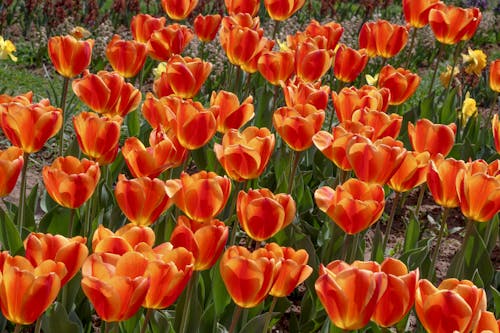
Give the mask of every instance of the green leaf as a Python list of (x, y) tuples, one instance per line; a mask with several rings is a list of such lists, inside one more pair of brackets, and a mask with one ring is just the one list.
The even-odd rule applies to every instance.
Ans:
[(0, 240), (2, 243), (2, 249), (9, 250), (12, 255), (20, 253), (23, 249), (23, 243), (21, 238), (17, 226), (13, 222), (11, 218), (4, 210), (0, 208)]
[(139, 136), (140, 132), (140, 117), (139, 112), (135, 111), (130, 113), (127, 116), (127, 123), (128, 133), (130, 137), (136, 136), (135, 137)]
[(145, 321), (140, 319), (143, 317), (143, 311), (140, 310), (136, 312), (134, 316), (125, 321), (120, 322), (120, 330), (128, 333), (132, 333), (139, 329), (140, 325), (139, 324), (143, 325), (141, 324)]
[(230, 304), (231, 300), (230, 296), (227, 291), (224, 283), (220, 274), (219, 265), (219, 260), (211, 271), (213, 284), (212, 282), (212, 289), (216, 315), (219, 316), (223, 313), (226, 307)]
[(489, 288), (493, 297), (493, 301), (495, 312), (495, 316), (497, 319), (500, 315), (500, 291), (499, 291), (492, 286), (489, 287), (491, 288)]
[(455, 88), (451, 90), (450, 90), (444, 101), (440, 114), (439, 121), (439, 123), (446, 124), (450, 124), (448, 123), (456, 122), (455, 121), (457, 117), (457, 113), (455, 109), (455, 98), (457, 91), (458, 87)]
[[(373, 240), (372, 251), (372, 260), (374, 260), (380, 263), (384, 260), (384, 253), (385, 249), (382, 247), (383, 239), (382, 233), (380, 229), (381, 228), (376, 228)], [(377, 223), (381, 223), (380, 221)]]
[[(39, 231), (45, 233), (68, 235), (69, 224), (70, 222), (71, 210), (67, 208), (58, 205), (51, 210), (43, 216), (39, 223)], [(74, 225), (77, 224), (76, 221), (77, 219), (75, 215), (74, 220)]]
[(412, 216), (409, 221), (406, 231), (405, 236), (404, 248), (404, 252), (407, 252), (416, 247), (418, 240), (420, 236), (420, 223), (418, 219), (416, 219), (412, 214)]
[(434, 96), (432, 93), (431, 95), (421, 100), (420, 105), (420, 118), (434, 119), (433, 118), (433, 114), (434, 114), (433, 110), (434, 106)]
[(77, 315), (69, 316), (64, 307), (61, 303), (55, 302), (53, 306), (48, 309), (45, 313), (42, 318), (42, 327), (44, 332), (72, 333), (83, 333), (83, 328), (82, 324), (78, 319)]
[(270, 314), (268, 313), (265, 313), (252, 318), (251, 320), (247, 322), (245, 326), (240, 330), (240, 333), (260, 333), (265, 332), (265, 326), (267, 318), (270, 315), (272, 319), (273, 318), (278, 316), (282, 313), (278, 312), (274, 312)]

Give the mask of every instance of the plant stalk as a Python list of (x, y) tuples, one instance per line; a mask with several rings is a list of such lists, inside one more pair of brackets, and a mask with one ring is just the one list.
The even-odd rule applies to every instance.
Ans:
[(20, 333), (22, 329), (22, 325), (20, 324), (16, 324), (15, 326), (14, 333)]
[(278, 300), (278, 297), (274, 296), (273, 297), (272, 302), (267, 313), (264, 325), (264, 332), (268, 332), (272, 331), (272, 327), (269, 327), (272, 316), (273, 311), (276, 304)]
[(411, 62), (411, 54), (413, 50), (415, 39), (416, 41), (417, 29), (418, 28), (413, 27), (412, 29), (412, 33), (410, 39), (410, 44), (407, 53), (407, 61), (405, 65), (405, 68), (408, 68)]
[(141, 328), (141, 333), (146, 333), (147, 331), (148, 326), (151, 315), (153, 313), (154, 309), (150, 308), (149, 307), (146, 311), (144, 322)]
[(189, 312), (189, 306), (190, 306), (193, 295), (194, 288), (198, 282), (198, 272), (194, 271), (192, 276), (188, 283), (187, 289), (186, 292), (186, 296), (183, 309), (182, 318), (181, 324), (179, 332), (182, 333), (187, 333), (188, 326)]
[(447, 86), (445, 96), (447, 97), (451, 89), (452, 84), (454, 77), (454, 69), (458, 60), (459, 53), (461, 49), (462, 45), (462, 42), (460, 42), (456, 44), (453, 57), (452, 69), (451, 70), (450, 79)]
[(234, 333), (240, 317), (242, 312), (242, 310), (244, 309), (237, 305), (235, 310), (233, 313), (231, 324), (229, 329), (228, 333)]
[(22, 233), (24, 221), (25, 202), (26, 192), (26, 182), (27, 170), (29, 162), (29, 153), (24, 152), (26, 153), (23, 153), (23, 165), (21, 173), (21, 185), (19, 198), (18, 211), (18, 220), (19, 234), (21, 238), (23, 240)]
[(389, 218), (384, 236), (382, 246), (383, 244), (384, 254), (387, 244), (388, 240), (391, 230), (397, 208), (399, 201), (401, 193), (399, 192), (395, 192), (395, 196), (393, 202)]
[(446, 226), (447, 217), (448, 217), (450, 209), (445, 207), (442, 214), (441, 219), (440, 228), (437, 241), (431, 261), (430, 271), (429, 272), (428, 277), (429, 281), (433, 281), (434, 276), (435, 272), (435, 266), (442, 240)]
[(289, 177), (289, 181), (287, 191), (288, 194), (292, 194), (295, 176), (300, 159), (301, 155), (300, 157), (301, 152), (299, 151), (294, 151), (293, 160), (291, 168)]
[(36, 321), (35, 326), (34, 333), (40, 333), (41, 331), (41, 324), (42, 322), (41, 317), (43, 316), (39, 316)]
[(62, 125), (60, 130), (59, 139), (59, 156), (63, 156), (64, 135), (65, 121), (65, 107), (70, 79), (68, 77), (64, 77), (63, 86), (62, 90), (61, 103), (60, 107), (62, 111)]
[(436, 59), (436, 62), (434, 70), (429, 89), (428, 95), (430, 95), (432, 93), (434, 84), (435, 82), (436, 75), (439, 67), (439, 63), (441, 59), (442, 52), (443, 50), (444, 44), (440, 43), (439, 42), (439, 47)]
[[(246, 180), (245, 182), (237, 182), (235, 186), (235, 191), (232, 202), (231, 203), (229, 214), (227, 217), (228, 221), (229, 222), (236, 210), (238, 194), (241, 190), (245, 188), (246, 184)], [(237, 217), (234, 222), (232, 224), (232, 228), (230, 238), (230, 242), (229, 240), (228, 246), (234, 245), (236, 240), (236, 235), (238, 228), (238, 226)]]

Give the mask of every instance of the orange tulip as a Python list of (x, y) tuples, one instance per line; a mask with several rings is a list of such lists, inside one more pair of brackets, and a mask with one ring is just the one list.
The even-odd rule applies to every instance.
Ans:
[(335, 54), (333, 69), (334, 74), (337, 79), (344, 82), (351, 82), (355, 80), (365, 68), (367, 64), (369, 59), (365, 49), (356, 50), (349, 47), (341, 43)]
[(486, 294), (483, 289), (476, 287), (471, 281), (465, 280), (460, 281), (455, 278), (443, 280), (437, 289), (432, 283), (425, 279), (419, 281), (417, 287), (415, 298), (415, 307), (417, 315), (424, 328), (429, 332), (438, 333), (453, 332), (457, 331), (462, 332), (470, 332), (478, 321), (482, 311), (486, 311)]
[(367, 22), (363, 24), (359, 34), (359, 47), (366, 49), (368, 55), (371, 57), (379, 56), (385, 58), (390, 58), (396, 55), (405, 47), (408, 40), (408, 32), (406, 27), (391, 23), (385, 20), (380, 20), (373, 22)]
[(165, 183), (157, 178), (152, 179), (148, 177), (143, 177), (127, 180), (125, 176), (121, 174), (118, 179), (115, 189), (115, 197), (119, 207), (131, 223), (141, 226), (148, 226), (154, 223), (162, 213), (166, 211), (172, 203), (168, 195)]
[(42, 149), (47, 140), (55, 135), (60, 129), (62, 125), (62, 110), (51, 105), (48, 100), (43, 100), (39, 103), (26, 105), (15, 102), (0, 104), (0, 125), (6, 137), (10, 140), (13, 145), (18, 147), (28, 154), (36, 152)]
[(177, 224), (172, 233), (170, 241), (175, 248), (181, 247), (185, 248), (193, 254), (194, 258), (194, 271), (201, 271), (209, 269), (214, 265), (221, 255), (223, 251), (227, 241), (229, 233), (229, 229), (222, 221), (214, 219), (207, 223), (200, 223), (183, 216), (179, 216), (177, 220)]
[(214, 143), (214, 150), (217, 158), (229, 177), (239, 182), (251, 179), (256, 179), (262, 174), (268, 163), (273, 152), (275, 144), (275, 136), (266, 128), (259, 128), (253, 126), (245, 128), (241, 133), (235, 129), (231, 130), (224, 135), (221, 144)]
[(388, 327), (393, 326), (404, 318), (409, 312), (414, 305), (416, 288), (419, 278), (419, 272), (418, 268), (410, 273), (404, 263), (396, 259), (390, 258), (386, 258), (382, 263), (380, 267), (381, 271), (387, 275), (387, 289), (378, 302), (374, 313), (371, 319), (381, 327)]
[(32, 104), (33, 91), (29, 91), (29, 92), (15, 96), (11, 96), (7, 94), (0, 94), (0, 104), (8, 103), (13, 102), (17, 102), (24, 105), (28, 105)]
[(421, 28), (429, 23), (429, 11), (433, 8), (438, 4), (439, 0), (403, 0), (402, 6), (406, 22), (411, 26), (415, 28)]
[(470, 39), (475, 33), (482, 18), (482, 14), (478, 8), (469, 8), (465, 9), (451, 5), (447, 5), (443, 3), (440, 3), (429, 11), (429, 24), (437, 40), (442, 43), (450, 45)]
[(386, 112), (389, 105), (390, 93), (387, 88), (378, 89), (375, 87), (366, 85), (358, 89), (354, 87), (344, 88), (338, 93), (332, 91), (332, 97), (335, 110), (339, 122), (343, 122), (347, 120), (352, 120), (352, 115), (355, 110), (365, 107), (372, 110), (376, 110)]
[(155, 239), (154, 231), (149, 227), (140, 226), (130, 223), (128, 223), (120, 228), (114, 233), (100, 224), (94, 233), (92, 241), (92, 248), (94, 253), (111, 253), (119, 255), (122, 255), (127, 252), (133, 251), (140, 243), (144, 243), (150, 246), (153, 246)]
[(60, 290), (61, 284), (61, 278), (66, 275), (66, 269), (63, 263), (57, 263), (51, 260), (44, 261), (34, 268), (26, 258), (19, 256), (12, 257), (6, 252), (2, 252), (2, 262), (0, 266), (0, 304), (3, 315), (6, 319), (16, 324), (23, 325), (29, 325), (36, 321), (42, 314), (55, 300)]
[(352, 113), (352, 122), (347, 121), (341, 124), (354, 123), (358, 122), (363, 125), (368, 126), (373, 128), (373, 132), (369, 136), (364, 135), (374, 141), (388, 136), (396, 139), (399, 135), (402, 124), (403, 117), (397, 114), (387, 114), (383, 112), (375, 110), (369, 110), (366, 106)]
[(82, 269), (82, 275), (81, 286), (84, 293), (93, 305), (97, 313), (102, 320), (109, 322), (114, 322), (127, 320), (135, 314), (139, 309), (144, 301), (150, 285), (150, 278), (144, 276), (148, 265), (148, 261), (141, 253), (133, 252), (127, 252), (121, 256), (109, 253), (95, 253), (88, 257), (84, 263)]
[(292, 197), (288, 194), (281, 193), (275, 195), (268, 189), (262, 188), (257, 190), (250, 189), (247, 193), (240, 191), (237, 198), (237, 216), (242, 229), (253, 239), (259, 242), (270, 238), (293, 222), (296, 211), (296, 204)]
[(452, 158), (444, 159), (441, 157), (435, 161), (430, 160), (427, 177), (427, 184), (432, 195), (436, 203), (443, 207), (450, 208), (459, 207), (459, 199), (456, 184), (456, 180), (460, 173), (460, 171), (465, 169), (465, 163), (460, 160), (456, 160)]
[(390, 188), (397, 192), (406, 192), (426, 182), (430, 154), (424, 151), (420, 153), (409, 150), (400, 166), (389, 180), (387, 184)]
[[(309, 38), (299, 44), (295, 53), (295, 69), (297, 76), (306, 82), (313, 82), (319, 80), (328, 70), (331, 67), (333, 55), (333, 51), (321, 48), (313, 39)], [(322, 37), (324, 44), (326, 44), (326, 38)]]
[(498, 114), (495, 114), (492, 119), (492, 129), (495, 147), (498, 154), (499, 153), (500, 155), (500, 125), (499, 118)]
[(181, 174), (180, 179), (167, 180), (167, 192), (172, 198), (177, 207), (183, 211), (189, 218), (199, 222), (203, 222), (211, 220), (220, 213), (226, 204), (231, 190), (231, 181), (226, 177), (219, 176), (213, 172), (201, 171), (191, 175), (184, 172)]
[(500, 320), (496, 321), (495, 316), (492, 312), (486, 311), (482, 311), (479, 320), (477, 324), (473, 330), (472, 333), (500, 333)]
[(258, 60), (257, 67), (262, 76), (269, 82), (274, 85), (280, 85), (280, 81), (285, 81), (291, 76), (294, 71), (295, 67), (294, 58), (294, 53), (290, 51), (264, 51)]
[(73, 156), (57, 157), (50, 166), (45, 166), (42, 171), (43, 180), (47, 191), (51, 198), (60, 205), (72, 209), (77, 208), (84, 204), (92, 195), (96, 187), (100, 177), (100, 170), (98, 164), (92, 161), (85, 159), (80, 160)]
[(148, 55), (157, 60), (162, 61), (167, 61), (174, 55), (181, 54), (186, 47), (193, 38), (194, 36), (193, 31), (185, 25), (172, 24), (154, 31), (151, 35), (147, 43), (147, 49)]
[(275, 111), (273, 115), (273, 124), (276, 130), (292, 150), (299, 151), (304, 151), (313, 145), (312, 136), (320, 130), (325, 118), (325, 111), (316, 109), (312, 104), (305, 104), (292, 107), (282, 107)]
[(200, 13), (195, 19), (193, 23), (195, 33), (199, 39), (203, 42), (210, 42), (215, 38), (220, 26), (222, 18), (219, 14), (202, 16)]
[(117, 155), (120, 136), (120, 130), (122, 121), (122, 117), (116, 116), (111, 118), (103, 117), (91, 112), (82, 112), (73, 117), (73, 123), (77, 140), (81, 151), (86, 155), (101, 165), (107, 165), (112, 163), (115, 159)]
[(48, 42), (48, 54), (57, 72), (67, 78), (72, 78), (82, 73), (89, 65), (91, 61), (92, 51), (94, 40), (90, 39), (83, 41), (84, 40), (79, 40), (72, 36), (68, 35), (64, 36), (59, 36), (51, 37)]
[(125, 78), (131, 78), (137, 75), (144, 65), (146, 60), (147, 53), (145, 44), (134, 40), (128, 41), (122, 40), (120, 36), (115, 34), (107, 45), (106, 52), (106, 56), (114, 71), (115, 71)]
[(117, 115), (124, 117), (129, 113), (135, 110), (139, 105), (141, 101), (141, 94), (139, 90), (134, 87), (131, 83), (127, 83), (122, 76), (114, 72), (101, 71), (96, 74), (90, 74), (87, 70), (81, 79), (75, 79), (72, 83), (72, 87), (75, 94), (80, 100), (92, 110), (98, 113), (111, 117)]
[(305, 30), (305, 34), (310, 37), (322, 36), (326, 38), (326, 43), (325, 48), (328, 50), (334, 50), (336, 47), (343, 33), (344, 29), (340, 24), (332, 21), (322, 25), (317, 21), (313, 19), (308, 25)]
[(383, 185), (387, 183), (397, 170), (403, 161), (407, 152), (403, 147), (403, 143), (390, 137), (386, 137), (373, 142), (369, 139), (365, 139), (360, 142), (352, 142), (347, 149), (347, 157), (357, 177), (366, 182)]
[(240, 14), (238, 13), (248, 14), (255, 17), (259, 10), (260, 4), (260, 0), (224, 0), (225, 5), (228, 12), (231, 15)]
[(276, 280), (281, 265), (280, 259), (276, 258), (274, 253), (264, 248), (260, 248), (252, 252), (241, 246), (230, 246), (224, 253), (221, 258), (220, 265), (220, 273), (229, 294), (235, 303), (242, 308), (251, 308), (256, 306), (263, 301), (270, 291)]
[(298, 104), (309, 104), (313, 105), (318, 109), (326, 110), (328, 102), (328, 96), (330, 93), (330, 88), (326, 85), (321, 86), (320, 82), (311, 83), (305, 82), (296, 76), (294, 78), (289, 80), (285, 83), (281, 83), (282, 86), (286, 104), (289, 107), (293, 107)]
[(216, 118), (217, 124), (217, 131), (224, 134), (233, 129), (238, 129), (244, 125), (254, 117), (254, 112), (253, 97), (249, 96), (240, 104), (237, 95), (231, 92), (222, 90), (217, 93), (213, 91), (210, 100), (210, 107), (217, 106), (217, 108), (212, 108)]
[(18, 177), (21, 172), (24, 162), (23, 153), (22, 149), (14, 146), (12, 146), (4, 150), (0, 150), (0, 197), (4, 197), (8, 195), (14, 188), (17, 182)]
[[(221, 28), (219, 32), (219, 37), (222, 48), (227, 52), (228, 45), (230, 37), (230, 33), (233, 29), (238, 28), (248, 28), (257, 32), (258, 36), (263, 36), (264, 32), (262, 28), (260, 28), (260, 17), (254, 17), (247, 13), (240, 13), (238, 14), (231, 14), (231, 16), (226, 16), (222, 18), (221, 24)], [(252, 1), (246, 1), (246, 3), (250, 3)]]
[(32, 233), (24, 240), (25, 256), (35, 268), (47, 260), (52, 260), (57, 263), (63, 263), (66, 269), (67, 273), (61, 280), (61, 287), (74, 277), (81, 267), (88, 254), (88, 250), (85, 237), (78, 236), (71, 238), (67, 238), (61, 235), (57, 235), (38, 233)]
[(500, 59), (491, 62), (489, 72), (489, 85), (492, 90), (498, 93), (500, 93)]
[(313, 270), (307, 263), (309, 258), (308, 252), (302, 249), (296, 251), (292, 248), (288, 247), (281, 247), (275, 243), (269, 243), (264, 247), (268, 250), (273, 252), (277, 258), (281, 260), (281, 265), (276, 280), (269, 293), (271, 296), (278, 297), (286, 297), (300, 284), (304, 282), (311, 274)]
[(423, 118), (418, 120), (415, 125), (409, 122), (408, 125), (408, 135), (413, 149), (417, 152), (427, 151), (431, 154), (431, 158), (433, 158), (440, 154), (444, 156), (448, 155), (452, 148), (455, 140), (456, 126), (454, 123), (448, 125), (434, 124), (428, 119)]
[(335, 190), (327, 186), (321, 187), (316, 190), (314, 195), (316, 203), (319, 209), (324, 212), (346, 233), (352, 235), (356, 234), (366, 229), (376, 222), (382, 214), (385, 206), (384, 191), (381, 185), (375, 184), (370, 184), (354, 178), (352, 178), (341, 185), (337, 186)]
[(139, 13), (132, 18), (130, 26), (131, 31), (133, 39), (139, 42), (146, 44), (149, 40), (153, 32), (157, 30), (161, 29), (165, 26), (166, 18), (164, 17), (157, 18), (150, 15), (146, 14)]
[(264, 0), (264, 5), (269, 15), (273, 20), (280, 21), (284, 21), (291, 17), (292, 15), (303, 7), (305, 0)]
[[(374, 312), (378, 301), (384, 293), (387, 287), (387, 275), (379, 271), (378, 264), (374, 263), (355, 262), (351, 265), (336, 259), (325, 267), (321, 264), (319, 270), (319, 277), (315, 283), (316, 292), (330, 319), (334, 325), (344, 330), (354, 330), (362, 328), (367, 325), (371, 317)], [(366, 269), (373, 265), (377, 266), (372, 270)]]
[(421, 80), (419, 76), (405, 69), (401, 68), (395, 69), (390, 65), (386, 65), (381, 70), (379, 74), (378, 84), (378, 88), (387, 88), (390, 92), (390, 96), (389, 105), (400, 105), (410, 98), (415, 92), (419, 85)]
[(176, 120), (176, 116), (170, 107), (167, 101), (171, 97), (167, 96), (158, 99), (150, 92), (148, 92), (144, 101), (141, 108), (141, 111), (146, 121), (150, 124), (153, 129), (160, 127), (168, 129), (172, 126), (172, 120)]
[(158, 127), (153, 130), (150, 134), (149, 141), (151, 146), (155, 146), (159, 144), (163, 144), (162, 141), (167, 141), (166, 145), (169, 147), (168, 158), (169, 159), (168, 164), (171, 165), (170, 168), (174, 168), (182, 165), (187, 158), (188, 154), (188, 150), (183, 147), (179, 142), (173, 131), (169, 130), (165, 131), (162, 127)]
[(171, 19), (176, 20), (182, 20), (186, 19), (196, 6), (198, 4), (198, 0), (161, 0), (161, 4), (165, 12)]

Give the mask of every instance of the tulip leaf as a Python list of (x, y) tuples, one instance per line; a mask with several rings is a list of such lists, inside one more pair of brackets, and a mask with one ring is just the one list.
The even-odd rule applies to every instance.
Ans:
[(216, 315), (219, 316), (223, 313), (226, 307), (230, 304), (231, 300), (230, 296), (227, 291), (224, 283), (220, 274), (219, 266), (220, 262), (219, 261), (213, 266), (215, 267), (211, 270), (212, 276), (212, 289)]
[(62, 304), (56, 301), (53, 306), (48, 309), (43, 316), (42, 321), (42, 327), (44, 332), (72, 333), (79, 333), (83, 332), (83, 328), (82, 324), (78, 318), (77, 314), (69, 315), (66, 310)]
[[(377, 227), (375, 231), (375, 232), (372, 245), (372, 260), (374, 260), (380, 263), (384, 260), (384, 255), (385, 249), (382, 247), (383, 243), (383, 238), (382, 233), (379, 227)], [(376, 222), (381, 224), (381, 221)], [(388, 229), (386, 232), (390, 232)]]
[(149, 328), (148, 332), (153, 333), (176, 333), (172, 326), (171, 322), (173, 318), (170, 316), (169, 312), (160, 310), (156, 310), (150, 318)]
[(143, 312), (139, 310), (139, 311), (136, 312), (134, 316), (125, 321), (120, 322), (120, 331), (123, 331), (129, 333), (135, 332), (140, 326), (139, 327), (140, 322), (142, 326), (143, 322), (143, 320), (141, 323), (141, 319), (143, 316)]
[(493, 299), (494, 308), (495, 312), (495, 316), (497, 319), (500, 315), (500, 291), (499, 291), (492, 286), (491, 285), (489, 289), (490, 289)]
[(8, 322), (7, 320), (0, 311), (0, 332), (4, 332), (5, 328), (6, 327)]
[(442, 106), (439, 119), (439, 123), (446, 124), (453, 123), (456, 119), (457, 113), (455, 110), (455, 99), (458, 87), (454, 88), (454, 89), (450, 90), (445, 99)]
[[(60, 206), (56, 206), (43, 216), (39, 223), (39, 231), (45, 233), (68, 235), (68, 231), (70, 220), (70, 209)], [(76, 220), (76, 217), (73, 218)]]
[(135, 111), (130, 113), (127, 116), (127, 125), (128, 133), (130, 137), (135, 137), (139, 136), (140, 132), (140, 117), (139, 112)]
[(48, 213), (50, 211), (54, 208), (58, 206), (58, 205), (51, 197), (45, 189), (43, 189), (41, 194), (40, 201), (40, 207), (44, 213)]
[(434, 96), (431, 92), (431, 95), (421, 100), (420, 105), (420, 117), (418, 118), (422, 118), (433, 119), (433, 112), (434, 100)]
[[(32, 189), (25, 202), (24, 212), (23, 233), (22, 238), (24, 238), (23, 235), (25, 234), (27, 235), (26, 229), (30, 231), (35, 231), (36, 226), (35, 221), (35, 212), (37, 208), (38, 198), (38, 183)], [(16, 218), (17, 221), (17, 215)]]
[(406, 229), (404, 247), (404, 252), (407, 252), (416, 247), (418, 240), (420, 236), (420, 224), (418, 220), (412, 216), (410, 219)]
[(252, 318), (252, 319), (248, 321), (244, 327), (240, 330), (240, 333), (258, 333), (265, 332), (266, 330), (265, 326), (269, 315), (273, 318), (277, 317), (282, 313), (278, 312), (273, 312), (271, 313), (265, 313)]
[(2, 242), (1, 247), (5, 250), (9, 250), (12, 255), (17, 254), (22, 251), (23, 247), (23, 243), (19, 233), (18, 229), (14, 223), (9, 215), (0, 207), (0, 241)]

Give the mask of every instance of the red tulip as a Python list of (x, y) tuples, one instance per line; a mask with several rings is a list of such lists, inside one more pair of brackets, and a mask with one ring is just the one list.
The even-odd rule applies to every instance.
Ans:
[(495, 114), (492, 119), (492, 128), (494, 143), (497, 153), (499, 153), (500, 155), (500, 125), (499, 118), (498, 114)]
[(498, 93), (500, 92), (500, 59), (497, 60), (493, 61), (492, 61), (490, 65), (489, 76), (489, 85), (492, 90)]
[(405, 69), (401, 68), (395, 69), (390, 65), (386, 65), (381, 70), (379, 74), (378, 84), (378, 88), (387, 88), (390, 92), (390, 96), (389, 105), (400, 105), (410, 98), (416, 92), (421, 80), (419, 76)]
[(161, 0), (161, 4), (165, 12), (171, 19), (176, 20), (185, 20), (198, 4), (198, 0)]
[(14, 188), (17, 182), (18, 177), (21, 172), (24, 162), (23, 153), (22, 149), (14, 146), (12, 146), (4, 150), (0, 150), (0, 197), (4, 197), (8, 195)]
[(422, 152), (420, 153), (409, 150), (400, 166), (396, 171), (387, 184), (392, 189), (397, 192), (406, 192), (426, 182), (428, 167), (430, 156), (429, 152)]
[(389, 58), (393, 57), (401, 51), (405, 47), (408, 40), (408, 30), (403, 26), (393, 24), (385, 20), (380, 20), (373, 22), (368, 22), (364, 23), (359, 34), (359, 48), (365, 48), (370, 57), (380, 56), (384, 58)]
[(444, 156), (448, 155), (452, 148), (455, 140), (456, 126), (454, 123), (448, 125), (438, 124), (434, 124), (429, 120), (424, 118), (417, 120), (415, 125), (409, 122), (408, 125), (408, 135), (413, 149), (417, 152), (427, 151), (431, 154), (431, 158), (433, 158), (440, 154)]
[(217, 106), (217, 108), (212, 108), (216, 118), (217, 124), (217, 131), (224, 134), (228, 132), (232, 129), (238, 129), (244, 125), (254, 117), (254, 112), (253, 97), (249, 96), (240, 104), (238, 98), (234, 93), (222, 90), (218, 92), (213, 91), (210, 100), (210, 107)]
[(452, 158), (445, 159), (441, 157), (433, 161), (432, 159), (429, 163), (427, 178), (427, 184), (432, 195), (436, 203), (443, 207), (450, 208), (459, 207), (459, 199), (457, 191), (456, 182), (461, 170), (465, 170), (465, 163), (460, 160), (456, 160)]
[(193, 24), (195, 33), (199, 39), (203, 42), (210, 42), (215, 38), (220, 26), (222, 18), (219, 14), (202, 16), (200, 13), (195, 19)]
[(115, 34), (107, 46), (106, 51), (106, 56), (114, 71), (115, 71), (125, 78), (131, 78), (137, 75), (143, 67), (145, 63), (147, 54), (146, 51), (146, 47), (143, 43), (132, 40), (130, 41), (122, 40), (120, 36)]
[(286, 104), (289, 108), (299, 104), (309, 104), (314, 105), (317, 109), (326, 110), (328, 102), (328, 96), (330, 93), (330, 88), (326, 85), (321, 86), (321, 82), (308, 83), (296, 76), (294, 78), (289, 80), (285, 83), (281, 83), (282, 86)]
[(260, 0), (224, 0), (225, 5), (228, 12), (231, 15), (240, 14), (238, 13), (248, 14), (255, 17), (258, 12), (260, 5)]
[(274, 85), (280, 85), (280, 82), (284, 82), (291, 76), (294, 71), (295, 67), (294, 58), (294, 53), (290, 51), (267, 51), (262, 53), (258, 60), (257, 67), (262, 76), (269, 82)]
[(325, 49), (329, 50), (335, 50), (336, 47), (342, 35), (344, 29), (341, 25), (337, 23), (332, 21), (322, 25), (317, 21), (313, 19), (308, 25), (305, 30), (305, 34), (310, 37), (315, 37), (320, 36), (325, 37), (326, 41)]
[[(295, 54), (296, 75), (306, 82), (313, 82), (319, 80), (328, 70), (331, 67), (333, 55), (333, 51), (320, 47), (322, 46), (310, 37), (298, 45)], [(322, 37), (323, 42), (326, 46), (326, 38)]]
[(119, 255), (122, 255), (127, 252), (133, 251), (139, 244), (144, 243), (150, 246), (153, 246), (155, 239), (155, 232), (149, 227), (140, 226), (130, 223), (128, 223), (120, 228), (114, 233), (100, 224), (95, 231), (92, 240), (92, 248), (94, 253), (111, 253)]
[(64, 36), (59, 36), (51, 37), (48, 42), (48, 54), (57, 72), (67, 78), (72, 78), (82, 73), (89, 65), (91, 61), (92, 51), (94, 40), (90, 39), (84, 41), (82, 40), (78, 40), (74, 37), (69, 35)]
[(443, 3), (440, 3), (429, 11), (429, 24), (437, 40), (442, 43), (451, 45), (456, 44), (461, 41), (469, 40), (475, 33), (482, 18), (482, 14), (478, 8), (469, 8), (465, 9), (451, 5), (447, 5)]
[(160, 29), (164, 27), (166, 21), (165, 17), (156, 18), (148, 14), (139, 13), (132, 18), (130, 26), (131, 31), (133, 39), (139, 42), (146, 44), (150, 38), (153, 32)]
[(349, 47), (341, 43), (335, 54), (333, 69), (334, 74), (337, 79), (344, 82), (351, 82), (355, 80), (361, 73), (365, 68), (367, 64), (369, 59), (367, 53), (365, 49), (356, 50)]
[(373, 132), (368, 137), (373, 141), (387, 137), (391, 137), (396, 139), (399, 135), (402, 124), (403, 117), (397, 114), (389, 114), (375, 110), (371, 110), (365, 107), (357, 110), (352, 114), (352, 122), (346, 121), (341, 124), (354, 123), (358, 122), (363, 125), (368, 126), (373, 128)]
[(151, 35), (147, 43), (147, 49), (148, 55), (157, 60), (162, 61), (168, 61), (172, 56), (181, 54), (186, 47), (193, 38), (194, 36), (193, 31), (185, 25), (172, 24), (154, 31)]
[(421, 28), (429, 23), (429, 13), (431, 9), (435, 7), (441, 1), (437, 0), (403, 0), (402, 7), (403, 5), (403, 11), (405, 18), (406, 22), (411, 26), (415, 28)]
[(358, 109), (366, 107), (372, 110), (376, 110), (386, 112), (389, 105), (390, 95), (390, 91), (384, 88), (378, 89), (375, 87), (366, 85), (358, 89), (354, 87), (344, 88), (338, 93), (332, 91), (332, 97), (335, 110), (339, 122), (343, 122), (347, 120), (352, 120), (352, 114)]
[(305, 0), (264, 0), (264, 5), (269, 15), (273, 20), (280, 21), (284, 21), (291, 17), (294, 13), (301, 9), (305, 2)]

